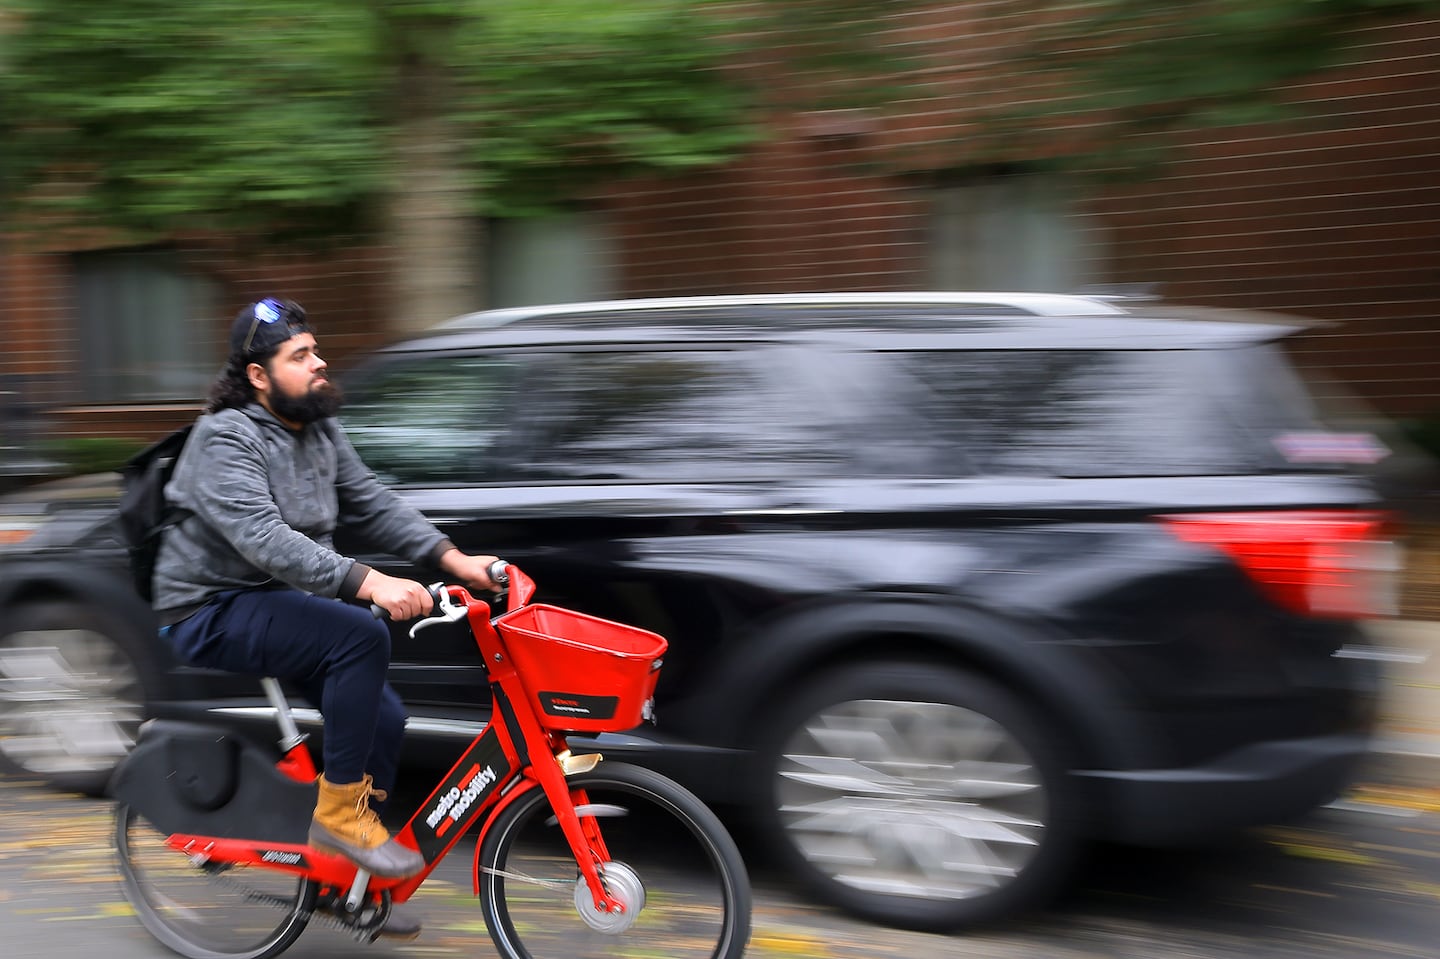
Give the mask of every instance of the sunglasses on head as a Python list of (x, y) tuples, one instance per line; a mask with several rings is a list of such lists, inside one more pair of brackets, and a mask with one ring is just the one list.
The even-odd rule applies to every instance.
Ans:
[(304, 318), (295, 316), (294, 312), (282, 303), (272, 298), (265, 298), (255, 304), (252, 309), (252, 322), (242, 347), (242, 353), (246, 355), (250, 353), (254, 338), (262, 324), (269, 326), (284, 321), (288, 330), (292, 335), (306, 330)]

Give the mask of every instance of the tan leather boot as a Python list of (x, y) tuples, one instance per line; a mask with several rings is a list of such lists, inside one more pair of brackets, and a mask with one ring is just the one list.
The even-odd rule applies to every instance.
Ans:
[(372, 779), (368, 774), (359, 782), (339, 785), (331, 783), (323, 775), (318, 778), (319, 798), (308, 836), (310, 845), (342, 854), (373, 875), (389, 878), (405, 878), (421, 871), (426, 863), (420, 853), (393, 841), (369, 803), (370, 796), (384, 799), (384, 793), (373, 789)]

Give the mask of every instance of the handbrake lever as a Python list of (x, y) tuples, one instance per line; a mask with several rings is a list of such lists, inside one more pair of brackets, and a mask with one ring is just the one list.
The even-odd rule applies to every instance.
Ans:
[(428, 587), (435, 601), (431, 615), (414, 623), (409, 630), (409, 636), (413, 639), (421, 629), (438, 624), (455, 622), (467, 616), (467, 607), (454, 601), (443, 583), (436, 583)]

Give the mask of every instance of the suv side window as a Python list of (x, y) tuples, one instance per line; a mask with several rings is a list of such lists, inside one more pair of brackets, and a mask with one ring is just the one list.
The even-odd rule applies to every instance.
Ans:
[(1286, 432), (1315, 428), (1315, 422), (1281, 357), (1269, 348), (1234, 350), (1042, 350), (915, 353), (900, 354), (918, 389), (917, 401), (927, 428), (957, 455), (955, 470), (993, 475), (1029, 475), (1065, 477), (1235, 475), (1296, 467), (1283, 461), (1274, 440)]
[(827, 422), (832, 416), (822, 398), (801, 388), (785, 351), (751, 347), (737, 349), (582, 352), (546, 355), (536, 372), (537, 381), (545, 384), (545, 401), (531, 411), (533, 442), (523, 453), (525, 477), (539, 480), (677, 483), (756, 479), (833, 473), (835, 464), (845, 461), (844, 442)]
[(495, 480), (500, 472), (519, 369), (519, 361), (502, 356), (428, 355), (387, 361), (357, 372), (357, 384), (346, 383), (349, 398), (341, 417), (341, 424), (367, 466), (387, 485), (461, 485)]

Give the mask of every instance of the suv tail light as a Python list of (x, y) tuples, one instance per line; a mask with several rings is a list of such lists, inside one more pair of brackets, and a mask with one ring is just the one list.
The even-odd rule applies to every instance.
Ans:
[(1350, 619), (1397, 615), (1399, 550), (1388, 534), (1389, 515), (1371, 511), (1318, 510), (1168, 515), (1159, 517), (1175, 535), (1186, 541), (1215, 547), (1227, 552), (1270, 598), (1289, 610), (1305, 615)]

